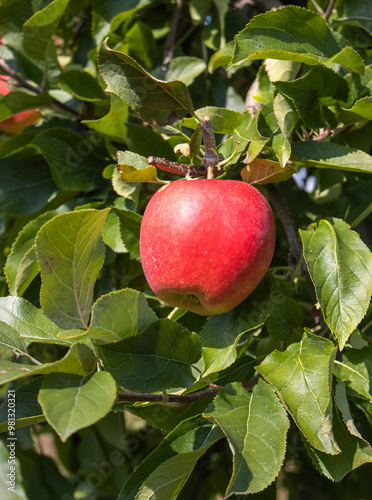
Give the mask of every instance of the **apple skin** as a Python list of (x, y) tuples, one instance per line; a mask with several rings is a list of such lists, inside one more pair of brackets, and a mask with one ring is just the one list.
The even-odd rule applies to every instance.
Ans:
[[(41, 117), (40, 111), (36, 110), (29, 110), (23, 111), (7, 119), (0, 122), (0, 131), (10, 135), (15, 135), (19, 133), (27, 127), (37, 122)], [(3, 80), (9, 80), (9, 75), (0, 75), (0, 95), (7, 95), (10, 91), (7, 82)]]
[(142, 221), (140, 235), (140, 253), (142, 266), (149, 286), (159, 298), (170, 305), (182, 308), (206, 316), (225, 313), (240, 304), (257, 286), (263, 278), (271, 262), (275, 245), (275, 224), (274, 217), (268, 202), (256, 188), (242, 181), (207, 179), (176, 180), (158, 190), (148, 203)]

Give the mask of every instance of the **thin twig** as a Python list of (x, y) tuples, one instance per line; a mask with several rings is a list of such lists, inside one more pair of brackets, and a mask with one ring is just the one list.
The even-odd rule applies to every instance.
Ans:
[[(128, 392), (129, 393), (117, 393), (115, 403), (124, 402), (133, 402), (172, 403), (178, 403), (187, 404), (207, 398), (216, 396), (222, 387), (212, 385), (209, 389), (189, 394), (166, 394), (166, 401), (163, 394), (152, 394)], [(248, 390), (254, 387), (257, 383), (259, 379), (255, 379), (242, 382), (242, 385)]]
[(335, 0), (330, 0), (326, 10), (325, 9), (324, 15), (325, 19), (327, 19), (329, 18), (331, 14), (335, 4)]
[[(177, 395), (178, 394), (167, 394), (167, 402), (172, 403), (182, 403), (186, 404), (206, 398), (216, 396), (218, 392), (218, 387), (214, 387), (206, 390), (194, 393)], [(147, 394), (128, 392), (130, 393), (117, 393), (115, 401), (116, 403), (125, 401), (126, 402), (149, 402), (162, 403), (164, 402), (164, 398), (163, 394)]]
[(183, 3), (183, 0), (176, 0), (176, 6), (172, 16), (170, 30), (167, 37), (165, 44), (164, 56), (162, 66), (163, 70), (167, 70), (170, 61), (173, 59), (175, 50), (178, 25), (181, 15)]
[[(23, 78), (16, 73), (4, 60), (5, 59), (0, 58), (0, 69), (9, 76), (17, 82), (19, 86), (28, 90), (38, 95), (43, 94), (43, 90), (29, 83)], [(53, 105), (58, 108), (66, 112), (75, 116), (76, 117), (81, 118), (78, 112), (73, 108), (61, 102), (54, 98), (51, 98)]]
[(306, 263), (302, 257), (302, 247), (298, 235), (298, 231), (291, 213), (286, 202), (278, 188), (275, 184), (268, 185), (268, 189), (272, 203), (281, 221), (285, 231), (289, 245), (290, 250), (289, 255), (289, 265), (291, 265), (292, 258), (293, 256), (296, 262), (297, 263), (301, 262), (301, 270), (306, 280), (314, 301), (314, 304), (317, 300), (314, 286), (309, 274)]

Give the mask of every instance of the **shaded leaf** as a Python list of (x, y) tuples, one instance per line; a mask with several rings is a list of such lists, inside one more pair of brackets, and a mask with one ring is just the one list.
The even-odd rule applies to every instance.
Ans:
[(14, 363), (6, 360), (2, 360), (0, 376), (1, 383), (5, 383), (32, 375), (56, 373), (64, 373), (80, 375), (87, 375), (92, 372), (96, 365), (96, 358), (92, 350), (83, 344), (74, 344), (63, 358), (54, 362), (37, 365), (32, 365), (23, 363)]
[(219, 425), (228, 439), (233, 455), (233, 472), (226, 494), (252, 494), (260, 491), (267, 487), (276, 478), (283, 463), (286, 446), (286, 436), (289, 426), (289, 421), (285, 411), (276, 396), (273, 389), (260, 379), (251, 394), (238, 383), (231, 384), (219, 390), (219, 394), (203, 414)]
[(293, 102), (298, 113), (305, 125), (311, 129), (315, 129), (323, 127), (328, 122), (333, 125), (333, 122), (337, 125), (328, 108), (328, 106), (334, 105), (337, 101), (346, 101), (348, 96), (348, 87), (346, 81), (335, 72), (328, 68), (319, 66), (311, 68), (306, 74), (293, 81), (276, 81), (274, 84), (277, 90)]
[(103, 99), (107, 99), (107, 95), (101, 87), (98, 82), (91, 74), (86, 71), (78, 69), (70, 69), (60, 75), (58, 82), (59, 86), (65, 91), (81, 100), (91, 102), (98, 101)]
[(268, 314), (268, 305), (271, 292), (271, 288), (268, 281), (264, 280), (249, 297), (233, 310), (223, 314), (209, 317), (200, 334), (200, 338), (203, 348), (204, 371), (203, 376), (209, 376), (211, 373), (222, 370), (230, 365), (235, 361), (237, 354), (237, 344), (243, 334), (258, 327), (264, 323)]
[(110, 372), (119, 386), (131, 391), (146, 393), (181, 387), (190, 387), (195, 379), (190, 366), (200, 358), (200, 347), (198, 336), (189, 332), (179, 324), (167, 319), (161, 319), (149, 325), (143, 333), (115, 343), (97, 346), (106, 370)]
[[(21, 427), (44, 421), (45, 419), (40, 406), (37, 400), (37, 395), (42, 382), (42, 377), (38, 377), (20, 385), (15, 391), (16, 406), (15, 407), (15, 428)], [(0, 433), (8, 431), (8, 402), (6, 399), (0, 406)]]
[(360, 437), (350, 434), (342, 420), (342, 416), (335, 410), (333, 421), (334, 434), (341, 449), (341, 453), (337, 455), (331, 455), (323, 453), (318, 450), (311, 447), (305, 441), (305, 446), (317, 469), (321, 472), (328, 478), (334, 481), (340, 481), (344, 476), (364, 463), (368, 463), (372, 462), (372, 450), (367, 441)]
[(101, 234), (105, 220), (110, 209), (100, 211), (87, 209), (59, 215), (44, 225), (37, 234), (36, 247), (42, 281), (40, 299), (43, 310), (46, 315), (62, 328), (67, 329), (87, 327), (93, 298), (93, 290), (97, 276), (103, 264), (105, 253), (105, 249)]
[(44, 94), (34, 95), (18, 90), (12, 90), (10, 93), (0, 98), (0, 121), (10, 118), (16, 114), (25, 110), (34, 109), (51, 106), (52, 101), (50, 97)]
[(372, 346), (368, 346), (361, 349), (356, 349), (346, 348), (341, 361), (335, 360), (334, 371), (335, 376), (346, 383), (347, 391), (352, 395), (367, 400), (372, 404), (372, 388), (371, 384), (372, 374)]
[(6, 158), (0, 160), (0, 173), (1, 177), (0, 196), (0, 213), (4, 215), (21, 216), (32, 214), (38, 211), (50, 201), (58, 190), (54, 182), (47, 164), (42, 160), (27, 160)]
[(199, 459), (213, 443), (222, 438), (223, 434), (218, 427), (199, 417), (195, 417), (184, 421), (165, 437), (161, 444), (148, 456), (141, 463), (128, 479), (119, 495), (118, 500), (143, 500), (152, 498), (175, 498), (189, 476)]
[(322, 220), (313, 225), (309, 229), (300, 231), (304, 249), (304, 255), (311, 278), (314, 283), (318, 300), (326, 323), (337, 338), (342, 350), (349, 336), (363, 318), (370, 301), (372, 290), (372, 254), (357, 233), (353, 232), (345, 222), (339, 219), (332, 219), (328, 221)]
[(300, 332), (300, 328), (304, 319), (302, 310), (297, 301), (282, 294), (278, 294), (273, 296), (270, 302), (270, 312), (265, 324), (268, 332), (271, 337), (278, 340), (289, 340), (295, 332), (301, 336)]
[(76, 375), (62, 375), (52, 374), (45, 377), (38, 395), (38, 401), (47, 420), (57, 433), (64, 443), (70, 436), (78, 430), (89, 426), (93, 424), (104, 417), (110, 410), (116, 395), (116, 388), (115, 383), (110, 374), (103, 371), (98, 371), (87, 377), (83, 377)]
[(332, 367), (336, 351), (334, 345), (329, 341), (311, 334), (304, 333), (302, 341), (291, 344), (283, 353), (276, 350), (269, 354), (257, 368), (267, 381), (271, 383), (290, 412), (299, 428), (313, 447), (325, 453), (332, 454), (337, 454), (340, 450), (332, 434), (332, 412), (331, 389)]
[(40, 152), (47, 162), (49, 166), (56, 184), (60, 187), (67, 190), (75, 190), (90, 191), (96, 188), (102, 181), (102, 173), (105, 163), (93, 153), (93, 147), (91, 142), (87, 139), (67, 129), (50, 127), (36, 136), (32, 143)]
[(31, 256), (33, 259), (33, 249), (35, 242), (36, 235), (39, 230), (46, 222), (54, 217), (59, 212), (55, 211), (48, 211), (35, 218), (23, 227), (12, 246), (11, 250), (8, 256), (4, 270), (9, 287), (10, 295), (21, 295), (26, 287), (24, 283), (25, 281), (20, 278), (21, 274), (20, 269), (21, 264), (27, 256), (29, 262)]

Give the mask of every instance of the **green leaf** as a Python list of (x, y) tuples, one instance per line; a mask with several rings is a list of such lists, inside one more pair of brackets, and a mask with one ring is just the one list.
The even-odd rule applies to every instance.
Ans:
[(179, 56), (181, 57), (176, 57), (171, 60), (167, 69), (165, 70), (161, 67), (152, 72), (153, 76), (159, 79), (166, 81), (178, 80), (183, 82), (186, 86), (190, 86), (194, 82), (197, 77), (205, 71), (206, 65), (204, 61), (196, 57), (186, 56)]
[[(11, 250), (8, 256), (4, 270), (9, 287), (10, 295), (22, 295), (27, 286), (27, 281), (25, 284), (25, 280), (20, 280), (20, 267), (26, 256), (32, 256), (28, 254), (34, 247), (36, 235), (39, 230), (44, 224), (58, 213), (57, 211), (48, 211), (35, 218), (23, 227), (12, 246)], [(35, 276), (34, 272), (31, 276)]]
[(213, 443), (223, 438), (223, 434), (218, 427), (199, 417), (195, 417), (184, 421), (172, 431), (150, 455), (146, 457), (128, 479), (119, 495), (118, 500), (150, 500), (150, 498), (176, 498), (199, 459)]
[(128, 120), (128, 105), (117, 96), (114, 94), (110, 94), (110, 110), (107, 115), (95, 120), (84, 120), (81, 122), (85, 124), (90, 128), (115, 139), (121, 141), (125, 141), (127, 132), (127, 128), (126, 124)]
[(93, 76), (86, 71), (78, 69), (70, 69), (60, 75), (58, 83), (61, 89), (82, 100), (90, 102), (99, 101), (103, 99), (107, 99), (107, 95)]
[(24, 49), (30, 57), (37, 59), (45, 59), (47, 54), (49, 43), (52, 43), (52, 36), (59, 23), (61, 17), (68, 5), (70, 0), (54, 0), (41, 10), (39, 10), (29, 19), (24, 23), (23, 28), (24, 40), (23, 38)]
[(342, 107), (340, 109), (340, 116), (343, 123), (352, 123), (364, 120), (372, 120), (372, 97), (364, 97), (356, 101), (350, 108), (346, 108)]
[(152, 30), (149, 25), (139, 20), (137, 20), (125, 34), (125, 42), (122, 47), (122, 52), (129, 54), (142, 64), (149, 68), (153, 68), (156, 57), (156, 51), (157, 49)]
[(262, 374), (267, 381), (271, 383), (295, 420), (296, 424), (313, 447), (325, 453), (332, 454), (337, 454), (340, 450), (332, 434), (332, 412), (331, 389), (332, 367), (336, 351), (332, 342), (312, 334), (304, 333), (303, 339), (299, 342), (293, 343), (283, 352), (275, 350), (257, 367), (258, 372)]
[(209, 106), (197, 109), (195, 114), (200, 120), (205, 116), (209, 117), (211, 120), (212, 127), (215, 133), (224, 134), (229, 134), (241, 124), (243, 120), (243, 114), (237, 111), (229, 109), (218, 107)]
[(372, 450), (368, 442), (362, 438), (350, 433), (344, 423), (340, 414), (335, 410), (333, 421), (334, 434), (341, 449), (341, 453), (337, 455), (331, 455), (323, 453), (311, 447), (306, 442), (305, 444), (307, 451), (316, 467), (321, 472), (329, 479), (336, 481), (340, 481), (347, 474), (358, 467), (363, 464), (372, 462)]
[(28, 160), (6, 158), (0, 160), (0, 174), (1, 178), (0, 195), (0, 213), (4, 215), (21, 216), (33, 214), (47, 204), (49, 200), (53, 198), (57, 191), (57, 188), (54, 183), (47, 164), (42, 160)]
[(297, 301), (282, 294), (276, 294), (271, 298), (269, 309), (269, 315), (266, 321), (266, 327), (269, 334), (272, 338), (283, 341), (291, 339), (294, 333), (298, 334), (302, 337), (302, 330), (300, 334), (300, 328), (302, 324), (304, 317), (302, 310)]
[(43, 311), (37, 308), (26, 300), (20, 297), (15, 297), (9, 296), (7, 297), (0, 297), (0, 313), (1, 321), (18, 332), (21, 338), (29, 342), (35, 342), (65, 345), (71, 345), (71, 341), (59, 339), (57, 335), (61, 330), (44, 315)]
[(1, 441), (0, 444), (0, 498), (7, 499), (11, 498), (13, 500), (28, 500), (28, 496), (24, 490), (22, 478), (21, 473), (21, 462), (17, 455), (14, 458), (14, 462), (13, 466), (15, 467), (15, 483), (14, 490), (10, 492), (9, 487), (7, 474), (11, 473), (10, 472), (10, 465), (8, 462), (10, 454), (10, 450), (7, 446), (8, 443)]
[(11, 362), (6, 360), (2, 360), (0, 376), (0, 382), (3, 384), (15, 380), (34, 375), (57, 373), (61, 373), (81, 375), (87, 375), (92, 372), (96, 365), (96, 358), (91, 349), (83, 344), (74, 344), (63, 358), (54, 362), (40, 365), (35, 365), (16, 363)]
[(200, 334), (200, 338), (203, 348), (204, 371), (203, 376), (209, 376), (211, 373), (222, 370), (230, 365), (235, 361), (237, 354), (237, 345), (241, 337), (244, 333), (257, 328), (265, 322), (268, 314), (268, 305), (271, 289), (268, 281), (264, 280), (260, 284), (252, 294), (240, 305), (231, 311), (217, 316), (210, 316), (203, 328)]
[(318, 300), (323, 313), (324, 319), (331, 330), (336, 335), (341, 351), (347, 340), (364, 316), (370, 301), (372, 290), (372, 254), (356, 232), (352, 232), (346, 222), (339, 219), (323, 220), (306, 230), (300, 230), (304, 251), (304, 255), (311, 278), (314, 283)]
[(333, 169), (349, 172), (372, 173), (372, 157), (368, 154), (360, 150), (343, 146), (335, 143), (315, 141), (299, 141), (292, 144), (292, 153), (296, 160), (295, 163), (301, 166), (324, 168)]
[(101, 42), (104, 37), (108, 35), (110, 31), (114, 31), (120, 27), (125, 20), (135, 18), (136, 13), (145, 8), (157, 2), (157, 0), (107, 0), (103, 2), (100, 0), (92, 0), (92, 31), (97, 45)]
[[(288, 160), (291, 151), (290, 142), (290, 137), (298, 121), (298, 115), (293, 109), (288, 100), (282, 95), (278, 93), (274, 100), (273, 112), (274, 111), (280, 130), (285, 138), (286, 142), (282, 140), (279, 144), (281, 147), (281, 149), (273, 146), (276, 153), (281, 161), (282, 166), (284, 166)], [(282, 149), (283, 153), (279, 154)]]
[(194, 114), (193, 105), (186, 85), (180, 81), (165, 82), (154, 78), (139, 65), (134, 59), (123, 53), (112, 50), (104, 43), (100, 48), (98, 56), (99, 69), (103, 79), (110, 89), (128, 104), (132, 109), (138, 113), (142, 120), (153, 124), (170, 125), (179, 119), (187, 113)]
[(349, 26), (361, 28), (372, 34), (371, 24), (372, 20), (371, 10), (369, 9), (369, 5), (363, 0), (353, 0), (353, 2), (349, 2), (344, 0), (340, 0), (337, 4), (337, 13), (338, 15), (333, 21), (334, 26), (343, 26), (347, 25)]
[[(289, 132), (287, 137), (281, 130), (277, 117), (282, 112), (289, 113), (289, 104), (282, 101), (282, 109), (280, 109), (279, 99), (280, 93), (274, 101), (263, 106), (258, 118), (258, 129), (261, 136), (268, 137), (269, 139), (267, 146), (272, 148), (279, 160), (281, 168), (285, 166), (290, 156), (291, 148), (289, 141)], [(283, 128), (285, 119), (282, 115), (281, 121)], [(275, 103), (277, 104), (275, 109)]]
[(352, 435), (363, 439), (356, 426), (353, 418), (351, 412), (349, 404), (347, 397), (346, 387), (345, 383), (340, 380), (339, 379), (336, 386), (335, 395), (335, 401), (336, 405), (342, 416), (342, 419), (348, 430)]
[(90, 191), (96, 188), (102, 181), (102, 172), (106, 164), (92, 152), (93, 148), (92, 143), (82, 136), (75, 133), (67, 129), (50, 127), (36, 136), (32, 143), (40, 152), (47, 162), (49, 166), (56, 184), (63, 189), (70, 190), (75, 190)]
[(139, 241), (140, 229), (142, 218), (140, 215), (132, 211), (123, 209), (117, 209), (114, 209), (119, 221), (121, 238), (124, 245), (125, 250), (130, 254), (131, 258), (140, 261)]
[(219, 68), (228, 66), (230, 62), (233, 55), (234, 49), (234, 41), (230, 41), (220, 49), (212, 54), (209, 60), (208, 65), (208, 72), (212, 74), (214, 72)]
[(114, 342), (143, 333), (147, 326), (154, 322), (158, 319), (155, 313), (149, 306), (143, 294), (135, 290), (128, 289), (112, 292), (98, 299), (93, 306), (91, 323), (88, 329), (80, 335), (73, 331), (60, 332), (60, 338), (88, 338), (97, 339), (106, 342)]
[(28, 351), (25, 343), (18, 332), (11, 326), (7, 324), (0, 320), (0, 346), (4, 346), (24, 353)]
[(244, 61), (269, 58), (273, 59), (288, 60), (304, 63), (310, 65), (325, 65), (330, 66), (335, 63), (342, 65), (355, 73), (362, 73), (364, 69), (364, 63), (360, 56), (346, 41), (341, 35), (329, 28), (325, 19), (321, 16), (306, 9), (295, 6), (289, 6), (262, 14), (253, 18), (244, 29), (235, 38), (235, 51), (230, 66), (238, 64)]
[(126, 339), (120, 342), (97, 346), (103, 362), (105, 369), (111, 373), (118, 385), (127, 390), (144, 393), (191, 386), (195, 379), (190, 366), (200, 359), (200, 346), (197, 334), (191, 333), (179, 324), (167, 319), (161, 319), (149, 325), (143, 333)]
[(352, 395), (366, 400), (372, 404), (372, 389), (371, 385), (372, 373), (372, 346), (368, 346), (361, 349), (353, 349), (346, 347), (341, 361), (335, 360), (334, 371), (335, 376), (347, 384), (347, 391)]
[(36, 247), (42, 281), (40, 300), (44, 312), (51, 320), (64, 329), (87, 328), (93, 297), (93, 290), (97, 276), (103, 264), (105, 255), (105, 249), (101, 234), (105, 220), (110, 209), (96, 210), (87, 209), (59, 215), (44, 225), (40, 230), (36, 239)]
[(110, 410), (116, 395), (116, 388), (115, 383), (110, 374), (103, 371), (98, 371), (87, 377), (83, 377), (76, 375), (68, 375), (52, 374), (45, 377), (39, 393), (38, 400), (43, 410), (44, 415), (49, 423), (57, 433), (62, 441), (64, 442), (74, 433), (80, 429), (88, 427), (103, 418)]
[[(15, 398), (16, 402), (15, 411), (15, 428), (31, 425), (45, 420), (42, 410), (37, 400), (37, 396), (43, 377), (37, 377), (25, 383), (24, 383), (15, 389)], [(8, 431), (8, 402), (6, 399), (0, 406), (0, 433)]]
[(282, 81), (289, 81), (294, 80), (301, 66), (302, 65), (298, 62), (287, 60), (270, 59), (266, 59), (264, 62), (265, 68), (271, 82)]
[(289, 421), (285, 411), (276, 396), (273, 389), (260, 379), (251, 394), (238, 383), (231, 384), (219, 390), (218, 395), (203, 414), (219, 425), (228, 439), (233, 455), (233, 473), (226, 494), (251, 494), (261, 491), (274, 481), (279, 472), (283, 462), (286, 446), (286, 436), (289, 426)]
[(130, 151), (125, 151), (123, 152), (118, 152), (118, 168), (120, 172), (120, 177), (123, 182), (151, 182), (164, 184), (164, 182), (157, 177), (157, 171), (155, 167), (147, 163), (146, 158)]
[(15, 115), (16, 114), (25, 110), (31, 109), (35, 109), (45, 107), (50, 107), (52, 102), (51, 98), (47, 95), (43, 94), (38, 95), (34, 95), (18, 90), (12, 90), (10, 93), (0, 98), (0, 121), (4, 120)]
[(338, 101), (342, 101), (346, 102), (348, 95), (348, 87), (346, 81), (335, 72), (327, 67), (312, 67), (308, 72), (297, 79), (292, 81), (278, 81), (274, 82), (275, 88), (293, 102), (298, 113), (305, 125), (311, 129), (315, 129), (323, 127), (328, 120), (336, 121), (327, 107), (333, 105)]
[[(102, 235), (105, 243), (113, 249), (117, 253), (129, 253), (132, 258), (140, 262), (139, 240), (141, 217), (140, 215), (130, 210), (115, 208), (109, 214), (106, 220)], [(121, 185), (118, 190), (125, 187), (125, 184), (119, 179), (118, 181)], [(124, 194), (124, 189), (122, 189), (122, 194)]]

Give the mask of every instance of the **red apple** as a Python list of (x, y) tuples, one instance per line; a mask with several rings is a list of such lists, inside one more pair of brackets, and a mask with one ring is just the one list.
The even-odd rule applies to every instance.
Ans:
[[(14, 135), (19, 133), (28, 126), (34, 124), (40, 119), (41, 115), (39, 111), (35, 109), (36, 110), (29, 110), (23, 111), (7, 119), (0, 122), (0, 131), (10, 135)], [(10, 91), (7, 82), (9, 80), (9, 76), (5, 75), (0, 75), (0, 95), (7, 95)]]
[(174, 181), (157, 191), (148, 204), (142, 220), (140, 236), (140, 252), (143, 269), (149, 285), (155, 294), (166, 303), (203, 315), (215, 315), (229, 311), (242, 302), (257, 286), (264, 276), (269, 266), (273, 255), (275, 243), (275, 224), (273, 214), (265, 197), (254, 187), (241, 181), (208, 179)]

